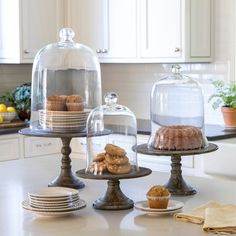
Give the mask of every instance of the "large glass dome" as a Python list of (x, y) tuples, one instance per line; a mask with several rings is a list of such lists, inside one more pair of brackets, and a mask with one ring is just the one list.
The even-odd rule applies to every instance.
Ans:
[(182, 74), (180, 70), (181, 69), (179, 65), (174, 65), (172, 69), (172, 74), (157, 81), (152, 88), (151, 99), (151, 136), (148, 143), (149, 148), (155, 148), (155, 149), (172, 151), (181, 150), (189, 150), (203, 148), (207, 146), (207, 140), (204, 134), (204, 102), (201, 88), (196, 81)]
[(118, 96), (114, 93), (107, 93), (105, 96), (105, 104), (94, 109), (90, 114), (87, 121), (87, 165), (86, 172), (95, 175), (114, 175), (129, 174), (138, 170), (137, 159), (137, 154), (134, 148), (137, 144), (137, 127), (136, 118), (132, 111), (130, 111), (127, 107), (117, 104)]
[(31, 113), (30, 128), (36, 130), (44, 130), (50, 132), (77, 132), (85, 129), (87, 117), (90, 111), (101, 104), (101, 85), (100, 66), (97, 58), (95, 54), (91, 49), (84, 45), (73, 42), (74, 33), (72, 29), (68, 28), (65, 28), (60, 31), (60, 42), (48, 45), (40, 50), (37, 54), (33, 63), (32, 80)]

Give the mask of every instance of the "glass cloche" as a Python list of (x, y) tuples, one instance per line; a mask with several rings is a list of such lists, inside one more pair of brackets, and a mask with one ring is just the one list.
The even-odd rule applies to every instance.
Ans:
[(32, 79), (31, 112), (30, 128), (34, 130), (42, 130), (50, 132), (79, 132), (85, 129), (88, 115), (91, 110), (101, 104), (101, 83), (100, 66), (97, 58), (95, 54), (91, 49), (84, 45), (73, 42), (74, 33), (72, 29), (68, 28), (65, 28), (60, 31), (60, 41), (46, 46), (39, 51), (36, 56), (33, 64)]
[(137, 154), (134, 148), (137, 143), (137, 125), (136, 118), (133, 112), (128, 109), (127, 107), (117, 104), (118, 97), (117, 97), (116, 93), (107, 93), (105, 96), (105, 105), (99, 106), (92, 111), (89, 116), (87, 122), (87, 165), (86, 172), (91, 174), (98, 175), (108, 174), (109, 175), (117, 175), (133, 173), (138, 170), (137, 159)]
[(177, 151), (181, 151), (205, 148), (208, 144), (204, 132), (204, 101), (201, 88), (196, 81), (187, 76), (183, 75), (180, 70), (182, 68), (178, 65), (174, 65), (172, 68), (172, 74), (157, 81), (152, 88), (151, 99), (151, 135), (148, 143), (148, 147), (160, 150)]

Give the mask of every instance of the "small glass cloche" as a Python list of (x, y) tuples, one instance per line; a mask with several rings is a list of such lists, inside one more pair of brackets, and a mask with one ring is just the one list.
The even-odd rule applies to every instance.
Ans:
[(97, 58), (95, 54), (91, 49), (84, 45), (73, 42), (74, 33), (72, 29), (68, 28), (65, 28), (60, 31), (60, 41), (46, 46), (39, 51), (36, 56), (33, 65), (32, 78), (31, 113), (30, 128), (34, 130), (42, 130), (50, 132), (79, 132), (85, 129), (88, 115), (91, 110), (101, 104), (101, 83), (100, 66)]
[(90, 174), (99, 175), (107, 174), (110, 175), (119, 175), (132, 173), (138, 170), (137, 159), (137, 154), (134, 148), (137, 143), (137, 124), (135, 115), (127, 107), (117, 104), (118, 97), (117, 97), (116, 93), (107, 93), (105, 96), (105, 105), (99, 106), (92, 111), (89, 116), (87, 122), (87, 165), (86, 172)]
[(172, 74), (157, 81), (152, 88), (151, 99), (151, 135), (147, 147), (161, 150), (176, 151), (183, 151), (203, 148), (207, 146), (207, 140), (204, 134), (204, 102), (201, 88), (196, 81), (187, 76), (183, 75), (180, 70), (182, 68), (178, 65), (174, 65), (172, 68)]

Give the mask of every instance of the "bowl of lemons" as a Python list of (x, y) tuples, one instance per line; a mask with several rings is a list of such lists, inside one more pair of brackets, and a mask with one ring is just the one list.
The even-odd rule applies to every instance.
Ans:
[(0, 104), (0, 123), (10, 123), (11, 121), (15, 119), (17, 113), (16, 112), (15, 108), (10, 106), (8, 107), (4, 104)]

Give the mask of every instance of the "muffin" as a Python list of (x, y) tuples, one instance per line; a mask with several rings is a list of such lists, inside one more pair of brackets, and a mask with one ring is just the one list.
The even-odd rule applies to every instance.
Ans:
[(47, 99), (46, 106), (46, 110), (53, 111), (66, 111), (66, 102), (67, 96), (65, 95), (51, 95), (53, 96), (48, 96)]
[(66, 102), (66, 106), (68, 111), (83, 111), (84, 109), (84, 102), (83, 98), (79, 95), (69, 95), (71, 96), (67, 96)]
[(161, 209), (165, 209), (167, 208), (170, 196), (169, 190), (164, 187), (159, 185), (154, 185), (156, 186), (151, 187), (147, 193), (146, 196), (148, 200), (149, 206), (151, 208)]

